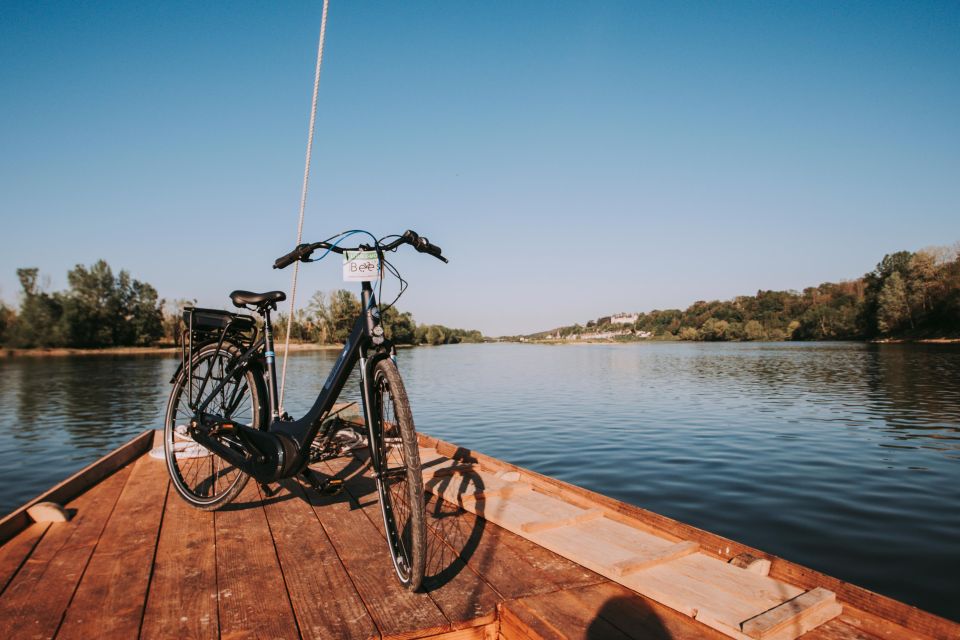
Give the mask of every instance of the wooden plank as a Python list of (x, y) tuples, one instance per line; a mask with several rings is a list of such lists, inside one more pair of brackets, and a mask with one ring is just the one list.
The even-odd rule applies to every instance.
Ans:
[(924, 636), (943, 640), (960, 638), (960, 624), (938, 616), (817, 571), (779, 559), (773, 559), (769, 576), (809, 589), (820, 586), (834, 592), (846, 610), (859, 611), (858, 622), (864, 630), (881, 637), (905, 638)]
[[(657, 566), (641, 572), (623, 577), (623, 584), (637, 592), (686, 615), (701, 620), (701, 613), (704, 617), (716, 613), (717, 619), (733, 630), (739, 631), (740, 622), (764, 611), (771, 607), (761, 600), (752, 600), (717, 589), (715, 586), (672, 569), (672, 566), (680, 560)], [(712, 622), (704, 623), (714, 626)]]
[(523, 523), (520, 529), (525, 533), (537, 533), (557, 528), (590, 522), (603, 516), (602, 510), (598, 509), (587, 509), (566, 517), (550, 519), (546, 519)]
[(697, 552), (699, 548), (698, 543), (690, 541), (674, 543), (660, 552), (645, 556), (636, 556), (630, 559), (617, 562), (611, 566), (612, 573), (618, 577), (622, 577)]
[(576, 598), (578, 609), (597, 618), (602, 618), (621, 631), (634, 638), (645, 638), (683, 640), (719, 640), (725, 637), (719, 632), (711, 629), (656, 602), (641, 596), (620, 585), (610, 581), (584, 588), (571, 590), (566, 593)]
[[(428, 528), (427, 545), (428, 562), (422, 591), (430, 597), (449, 622), (452, 629), (491, 624), (496, 621), (496, 606), (500, 599), (495, 591), (488, 585), (437, 537), (433, 531)], [(345, 486), (366, 515), (371, 524), (379, 531), (382, 538), (383, 554), (387, 553), (386, 537), (379, 502), (375, 500), (375, 485), (368, 469), (361, 475), (356, 475)]]
[(462, 467), (455, 473), (443, 473), (444, 467), (424, 480), (424, 487), (427, 492), (442, 496), (450, 502), (455, 503), (467, 501), (474, 502), (481, 499), (508, 495), (514, 490), (530, 490), (529, 485), (514, 483), (509, 483), (496, 478), (492, 473), (483, 473), (474, 467)]
[(612, 624), (604, 618), (597, 615), (598, 611), (586, 609), (570, 591), (558, 591), (507, 602), (502, 606), (514, 614), (518, 622), (525, 627), (524, 632), (531, 637), (574, 639), (602, 638), (612, 640), (631, 640), (632, 636)]
[(0, 594), (2, 594), (6, 587), (26, 561), (37, 544), (51, 524), (47, 523), (35, 523), (30, 525), (5, 544), (0, 547)]
[(297, 638), (299, 634), (259, 494), (255, 482), (249, 482), (235, 502), (214, 513), (218, 596), (218, 613), (221, 637), (233, 638)]
[(745, 638), (740, 629), (740, 623), (799, 595), (802, 591), (792, 586), (732, 566), (720, 560), (701, 554), (692, 554), (623, 578), (623, 584), (650, 598), (686, 614), (734, 638)]
[(278, 495), (276, 500), (265, 499), (265, 511), (300, 632), (303, 638), (339, 638), (343, 639), (379, 637), (376, 627), (361, 598), (321, 525), (300, 486), (294, 482), (285, 482), (286, 491)]
[(504, 640), (565, 640), (566, 636), (554, 627), (521, 604), (521, 600), (511, 600), (501, 604), (499, 609), (500, 621), (500, 633)]
[(697, 553), (674, 560), (663, 567), (694, 580), (700, 580), (714, 588), (748, 600), (759, 601), (771, 608), (802, 594), (805, 590), (786, 583), (739, 568), (707, 555)]
[(836, 601), (834, 593), (821, 588), (817, 588), (800, 595), (741, 624), (741, 630), (750, 637), (760, 640), (793, 640), (801, 635), (840, 614), (842, 608)]
[(67, 505), (77, 513), (70, 522), (52, 524), (0, 598), (0, 637), (51, 637), (55, 635), (71, 599), (130, 472), (130, 467), (121, 469)]
[[(450, 623), (427, 594), (409, 592), (398, 583), (385, 543), (350, 492), (345, 491), (335, 496), (323, 496), (309, 489), (306, 494), (315, 512), (381, 634), (387, 637), (415, 637), (451, 631)], [(364, 464), (350, 457), (347, 468), (338, 470), (348, 477)], [(370, 502), (369, 490), (358, 492), (364, 502)]]
[(125, 444), (74, 474), (9, 514), (0, 520), (0, 544), (4, 543), (33, 522), (26, 512), (35, 504), (46, 501), (65, 504), (136, 458), (149, 449), (153, 439), (153, 430), (142, 433)]
[[(674, 543), (604, 518), (589, 523), (529, 534), (532, 541), (558, 554), (571, 559), (588, 568), (610, 578), (622, 580), (624, 576), (616, 576), (614, 567), (621, 563), (625, 565), (638, 562), (640, 558), (652, 559), (671, 548)], [(620, 534), (615, 544), (609, 540), (612, 531)], [(591, 544), (584, 544), (584, 540), (589, 540)]]
[(429, 636), (423, 636), (421, 640), (496, 640), (498, 625), (497, 623), (492, 623), (487, 625), (471, 627)]
[(432, 496), (426, 506), (428, 527), (455, 553), (502, 597), (510, 599), (569, 587), (596, 583), (603, 580), (601, 576), (526, 539), (516, 535), (457, 506)]
[(523, 524), (545, 520), (559, 520), (573, 517), (582, 513), (581, 509), (558, 500), (537, 495), (533, 492), (520, 492), (512, 495), (501, 497), (495, 496), (474, 502), (469, 500), (457, 502), (467, 509), (486, 519), (518, 534), (523, 534)]
[[(422, 475), (425, 482), (431, 478), (438, 477), (450, 476), (459, 474), (464, 475), (469, 475), (475, 473), (479, 470), (478, 466), (471, 464), (458, 464), (451, 460), (449, 465), (427, 467), (422, 469)], [(432, 460), (445, 461), (450, 459), (438, 455), (430, 458)], [(424, 461), (421, 461), (422, 466)]]
[(219, 637), (214, 513), (192, 508), (171, 488), (166, 503), (140, 637), (145, 640), (172, 638), (191, 638), (215, 640)]
[(145, 454), (134, 463), (130, 474), (68, 608), (58, 637), (63, 639), (101, 637), (135, 637), (139, 632), (169, 481), (164, 463)]
[[(894, 638), (898, 640), (917, 640), (922, 637), (908, 631), (903, 635), (889, 635), (879, 636), (869, 633), (863, 629), (855, 618), (847, 619), (846, 611), (839, 616), (810, 631), (802, 637), (802, 640), (880, 640)], [(929, 640), (929, 636), (923, 635), (923, 640)]]
[(749, 553), (743, 553), (736, 556), (729, 561), (731, 565), (765, 576), (769, 575), (771, 563), (769, 559), (757, 557)]

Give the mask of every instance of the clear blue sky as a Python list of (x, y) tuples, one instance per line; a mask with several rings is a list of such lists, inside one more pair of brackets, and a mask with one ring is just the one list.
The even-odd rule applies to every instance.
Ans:
[[(401, 305), (421, 321), (481, 329), (491, 335), (540, 330), (616, 312), (687, 306), (691, 302), (855, 277), (870, 269), (886, 252), (960, 241), (960, 2), (657, 2), (333, 2), (330, 12), (305, 239), (319, 239), (344, 228), (361, 227), (383, 234), (413, 227), (441, 245), (452, 260), (449, 266), (410, 252), (396, 258), (411, 286)], [(162, 296), (224, 307), (231, 288), (289, 289), (289, 271), (272, 271), (272, 260), (294, 244), (321, 4), (317, 2), (20, 2), (0, 6), (0, 298), (17, 301), (16, 267), (37, 266), (61, 289), (69, 267), (101, 258), (156, 286)], [(300, 298), (340, 286), (339, 265), (331, 260), (301, 269)]]

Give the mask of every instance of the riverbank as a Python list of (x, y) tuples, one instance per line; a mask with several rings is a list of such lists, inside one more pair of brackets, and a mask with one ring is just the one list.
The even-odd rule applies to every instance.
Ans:
[[(709, 343), (713, 344), (724, 343), (749, 343), (760, 344), (825, 342), (813, 340), (755, 340), (751, 341), (737, 340), (683, 340), (679, 338), (666, 338), (659, 336), (650, 338), (634, 338), (620, 337), (612, 339), (556, 339), (542, 340), (532, 339), (502, 340), (498, 342), (509, 342), (526, 344), (549, 345), (625, 344), (670, 342), (675, 343), (687, 342), (692, 343)], [(960, 344), (960, 338), (947, 338), (881, 338), (869, 340), (838, 340), (835, 342), (861, 342), (867, 344)]]
[[(68, 348), (36, 348), (30, 349), (0, 348), (0, 358), (25, 357), (95, 356), (112, 356), (180, 354), (180, 347), (172, 346), (159, 346), (155, 347), (123, 347), (90, 349)], [(331, 344), (301, 343), (290, 343), (290, 351), (299, 352), (337, 350), (342, 349), (342, 345)], [(282, 346), (277, 348), (282, 352)]]

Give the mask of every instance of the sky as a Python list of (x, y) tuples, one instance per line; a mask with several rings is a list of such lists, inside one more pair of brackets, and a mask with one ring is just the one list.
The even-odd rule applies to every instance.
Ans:
[[(444, 248), (449, 265), (407, 250), (392, 260), (411, 285), (399, 304), (420, 322), (479, 329), (489, 336), (533, 332), (620, 312), (685, 307), (697, 300), (726, 299), (764, 289), (792, 289), (861, 276), (887, 253), (960, 241), (960, 2), (349, 2), (331, 1), (304, 236), (310, 242), (353, 227), (384, 235), (412, 228)], [(156, 287), (162, 297), (226, 308), (231, 289), (290, 290), (291, 270), (272, 270), (273, 259), (294, 247), (321, 9), (321, 2), (42, 2), (14, 0), (0, 3), (0, 299), (17, 304), (17, 267), (38, 266), (52, 291), (65, 288), (68, 269), (101, 259)], [(298, 307), (316, 291), (344, 287), (339, 263), (330, 258), (300, 269)]]

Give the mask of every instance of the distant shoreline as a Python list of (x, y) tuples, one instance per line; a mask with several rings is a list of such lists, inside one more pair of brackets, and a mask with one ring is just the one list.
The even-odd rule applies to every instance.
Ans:
[[(7, 348), (0, 348), (0, 358), (29, 357), (97, 356), (136, 355), (172, 355), (180, 353), (180, 347), (165, 346), (163, 347), (124, 347), (84, 349), (76, 348), (33, 348), (29, 349)], [(321, 351), (342, 349), (342, 345), (334, 345), (307, 343), (290, 343), (290, 351)], [(277, 345), (278, 352), (282, 352), (282, 345)]]
[[(35, 348), (25, 349), (0, 347), (0, 358), (37, 358), (79, 356), (126, 356), (149, 355), (174, 355), (180, 353), (180, 347), (162, 346), (164, 347), (124, 347), (83, 349), (79, 348)], [(694, 341), (654, 339), (641, 340), (507, 340), (491, 341), (490, 344), (505, 343), (540, 345), (576, 345), (658, 343), (668, 342), (675, 343), (741, 343), (750, 342), (758, 344), (819, 342), (810, 340), (786, 341), (763, 340), (749, 341), (712, 341), (698, 340)], [(866, 344), (960, 344), (960, 338), (926, 338), (918, 339), (896, 338), (885, 338), (869, 340), (843, 340), (839, 342), (862, 342)], [(338, 351), (342, 349), (342, 344), (290, 343), (290, 352)], [(411, 348), (413, 345), (396, 345), (400, 349)], [(282, 345), (277, 345), (278, 352), (282, 352)]]
[(574, 345), (609, 344), (670, 343), (683, 343), (700, 344), (707, 343), (716, 344), (733, 343), (740, 344), (753, 343), (758, 344), (789, 343), (800, 344), (812, 342), (861, 342), (865, 344), (960, 344), (960, 338), (885, 338), (866, 340), (847, 339), (843, 340), (754, 340), (750, 341), (740, 340), (688, 340), (654, 338), (650, 339), (604, 340), (603, 339), (571, 340), (562, 339), (558, 340), (502, 340), (501, 343), (509, 343), (543, 345)]

